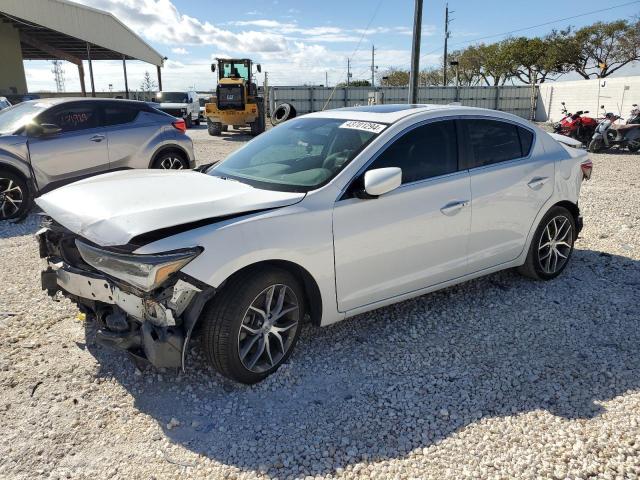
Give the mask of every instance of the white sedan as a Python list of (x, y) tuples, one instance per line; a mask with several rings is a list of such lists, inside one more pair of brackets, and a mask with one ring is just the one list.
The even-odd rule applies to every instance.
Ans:
[(98, 323), (96, 340), (145, 358), (158, 367), (184, 366), (186, 349), (192, 335), (202, 335), (207, 358), (221, 374), (243, 383), (254, 383), (273, 373), (292, 353), (304, 319), (323, 326), (371, 310), (514, 266), (533, 279), (552, 280), (566, 267), (582, 224), (578, 204), (581, 182), (592, 174), (586, 151), (570, 147), (525, 120), (502, 112), (456, 106), (420, 105), (385, 105), (318, 112), (288, 121), (253, 140), (208, 171), (135, 171), (110, 173), (71, 184), (40, 197), (37, 202), (49, 217), (39, 234), (40, 252), (49, 264), (42, 276), (43, 288), (53, 295), (61, 291)]

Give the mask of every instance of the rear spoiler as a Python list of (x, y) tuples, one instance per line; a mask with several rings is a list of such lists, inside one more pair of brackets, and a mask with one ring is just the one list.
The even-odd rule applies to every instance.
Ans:
[(579, 141), (570, 137), (569, 137), (562, 135), (553, 133), (549, 133), (550, 136), (555, 140), (562, 144), (564, 144), (575, 148), (579, 148), (582, 147), (582, 142)]

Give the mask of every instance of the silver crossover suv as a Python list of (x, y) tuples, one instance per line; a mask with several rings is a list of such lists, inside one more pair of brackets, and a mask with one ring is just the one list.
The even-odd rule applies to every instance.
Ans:
[(0, 220), (19, 218), (28, 212), (34, 197), (79, 179), (115, 170), (156, 168), (169, 169), (193, 168), (195, 164), (192, 140), (186, 134), (185, 122), (160, 111), (143, 102), (121, 100), (86, 98), (34, 99), (0, 111)]

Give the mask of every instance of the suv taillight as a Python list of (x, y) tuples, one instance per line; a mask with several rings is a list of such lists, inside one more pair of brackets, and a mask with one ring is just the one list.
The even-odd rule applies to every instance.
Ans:
[(591, 178), (592, 173), (593, 165), (591, 160), (586, 160), (581, 163), (581, 168), (583, 175), (583, 179), (588, 180)]
[(176, 119), (176, 120), (172, 122), (172, 126), (183, 133), (186, 133), (187, 128), (186, 127), (186, 123), (184, 119)]

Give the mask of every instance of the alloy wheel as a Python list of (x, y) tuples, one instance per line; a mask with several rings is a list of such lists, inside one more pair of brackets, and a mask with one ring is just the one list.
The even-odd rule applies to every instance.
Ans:
[(538, 255), (540, 266), (545, 273), (549, 274), (553, 274), (560, 271), (566, 263), (571, 252), (573, 239), (573, 231), (571, 222), (566, 216), (558, 216), (551, 219), (546, 225), (540, 238), (538, 249)]
[(0, 219), (6, 219), (15, 215), (20, 209), (24, 200), (24, 193), (21, 187), (13, 180), (9, 178), (4, 178), (0, 177)]
[(174, 169), (179, 170), (184, 168), (182, 162), (180, 158), (171, 156), (166, 158), (161, 161), (160, 166), (161, 169)]
[(278, 365), (289, 350), (294, 340), (299, 321), (300, 312), (298, 299), (291, 288), (283, 284), (276, 284), (265, 289), (255, 298), (245, 313), (238, 336), (238, 349), (241, 362), (246, 369), (256, 373), (262, 373)]

